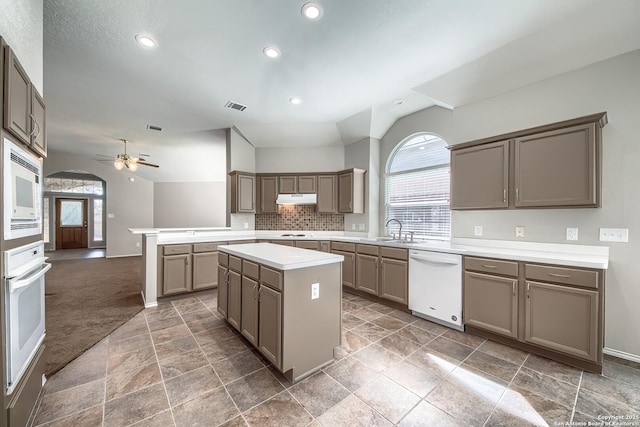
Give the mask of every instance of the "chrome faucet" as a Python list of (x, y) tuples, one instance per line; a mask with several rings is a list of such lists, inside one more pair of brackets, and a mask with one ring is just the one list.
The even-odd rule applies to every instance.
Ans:
[[(385, 227), (388, 227), (389, 223), (390, 223), (393, 221), (397, 222), (399, 226), (399, 230), (398, 237), (400, 239), (402, 239), (402, 222), (394, 218), (393, 218), (391, 219), (390, 219), (386, 222)], [(395, 233), (392, 233), (393, 238), (395, 241)]]

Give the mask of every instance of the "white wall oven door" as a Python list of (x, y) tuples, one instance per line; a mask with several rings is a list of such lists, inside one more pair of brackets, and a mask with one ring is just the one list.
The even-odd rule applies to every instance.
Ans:
[(45, 299), (44, 290), (45, 280), (44, 275), (51, 268), (51, 264), (45, 263), (43, 257), (40, 263), (16, 277), (7, 278), (5, 284), (5, 305), (6, 323), (7, 381), (6, 385), (7, 394), (11, 394), (21, 378), (45, 337)]

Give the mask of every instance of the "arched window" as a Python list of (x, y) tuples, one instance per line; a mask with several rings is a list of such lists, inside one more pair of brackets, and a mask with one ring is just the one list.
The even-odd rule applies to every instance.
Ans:
[[(445, 141), (437, 135), (426, 133), (413, 134), (401, 142), (390, 155), (385, 172), (385, 221), (394, 218), (402, 222), (402, 231), (413, 231), (416, 237), (450, 238), (450, 209), (449, 204), (450, 184), (450, 155)], [(390, 224), (394, 233), (398, 229)]]

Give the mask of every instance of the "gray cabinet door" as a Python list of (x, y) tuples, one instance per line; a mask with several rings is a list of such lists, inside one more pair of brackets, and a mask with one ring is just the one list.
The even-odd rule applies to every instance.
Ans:
[(279, 191), (282, 194), (294, 194), (298, 192), (298, 176), (280, 176), (278, 181)]
[(282, 297), (281, 293), (261, 284), (259, 292), (259, 315), (258, 350), (279, 370), (281, 366), (282, 354)]
[(322, 176), (318, 176), (317, 189), (317, 213), (338, 213), (337, 199), (338, 189), (337, 176), (333, 175)]
[(317, 176), (298, 176), (297, 179), (298, 183), (297, 192), (303, 194), (312, 194), (317, 192)]
[(464, 285), (464, 324), (476, 327), (513, 338), (518, 338), (518, 288), (517, 279), (501, 277), (471, 272), (465, 272)]
[(335, 254), (344, 256), (344, 260), (342, 264), (342, 286), (351, 288), (355, 288), (355, 266), (356, 262), (355, 257), (356, 257), (355, 253), (349, 252), (345, 252), (338, 250), (332, 250), (331, 252)]
[(228, 316), (228, 281), (228, 269), (223, 266), (218, 266), (218, 285), (217, 304), (217, 308), (218, 312), (222, 315), (225, 320)]
[(189, 292), (191, 289), (191, 282), (192, 278), (190, 261), (191, 255), (189, 254), (181, 254), (177, 255), (163, 256), (163, 278), (162, 295), (168, 295), (185, 292)]
[(509, 185), (509, 141), (504, 141), (451, 151), (451, 190), (450, 201), (451, 209), (470, 209), (507, 208), (509, 203), (508, 191)]
[(258, 208), (260, 213), (278, 213), (276, 202), (278, 191), (277, 177), (273, 176), (269, 176), (267, 177), (260, 177), (259, 190), (259, 206)]
[(255, 202), (255, 177), (248, 175), (238, 175), (238, 212), (243, 213), (249, 213), (254, 212)]
[(378, 257), (376, 256), (361, 254), (356, 254), (356, 289), (376, 295), (378, 295)]
[(5, 115), (4, 120), (4, 127), (16, 137), (20, 139), (23, 143), (29, 145), (32, 131), (31, 105), (31, 85), (28, 75), (15, 56), (14, 52), (6, 45), (4, 51), (5, 58), (4, 111)]
[(598, 293), (597, 291), (526, 281), (527, 291), (526, 300), (525, 341), (567, 354), (596, 362), (598, 358)]
[(352, 172), (346, 172), (348, 173), (343, 173), (338, 176), (338, 212), (343, 213), (353, 213), (353, 188), (354, 176)]
[(46, 107), (43, 99), (34, 87), (32, 85), (31, 90), (32, 96), (31, 101), (33, 120), (32, 124), (35, 125), (35, 129), (32, 129), (31, 144), (31, 149), (45, 158), (47, 155), (47, 146), (46, 123)]
[(207, 252), (203, 253), (195, 253), (192, 255), (193, 263), (193, 283), (192, 288), (196, 290), (214, 287), (218, 285), (218, 252)]
[(596, 160), (596, 124), (584, 125), (527, 136), (515, 140), (515, 207), (589, 206), (599, 206), (598, 187), (599, 167)]
[(403, 304), (408, 304), (408, 265), (407, 261), (387, 258), (380, 258), (381, 268), (380, 292), (379, 296), (383, 298)]
[(257, 298), (259, 285), (257, 281), (243, 275), (242, 280), (242, 289), (241, 296), (242, 300), (241, 315), (241, 333), (252, 345), (257, 346), (258, 344), (258, 302)]
[(242, 292), (241, 281), (241, 275), (234, 271), (230, 270), (228, 277), (228, 293), (227, 298), (228, 302), (227, 313), (227, 320), (236, 330), (241, 331), (241, 306), (242, 302), (241, 297)]

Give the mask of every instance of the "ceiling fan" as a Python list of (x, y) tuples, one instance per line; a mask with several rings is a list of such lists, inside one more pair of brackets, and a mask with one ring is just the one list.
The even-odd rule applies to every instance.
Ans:
[(133, 172), (137, 170), (138, 165), (150, 166), (158, 169), (159, 165), (153, 163), (147, 162), (144, 158), (136, 157), (127, 154), (127, 139), (120, 139), (124, 144), (124, 154), (117, 154), (114, 161), (114, 166), (117, 170), (121, 170), (126, 167), (128, 169)]

